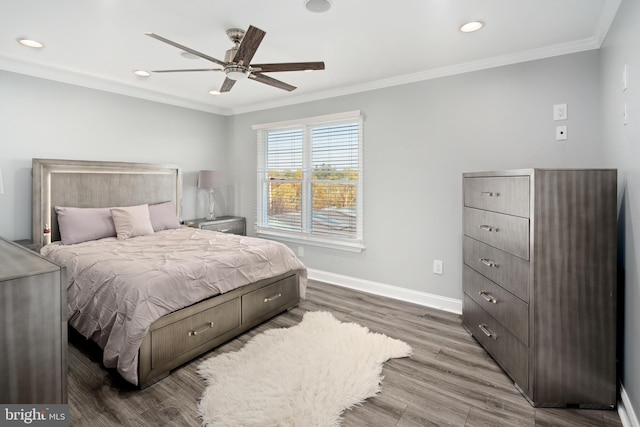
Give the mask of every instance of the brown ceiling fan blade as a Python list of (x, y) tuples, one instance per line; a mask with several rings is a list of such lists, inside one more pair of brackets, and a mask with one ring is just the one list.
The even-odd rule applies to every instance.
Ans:
[(229, 92), (234, 85), (236, 81), (236, 80), (225, 78), (225, 79), (221, 87), (220, 92)]
[(250, 64), (250, 62), (259, 46), (266, 33), (262, 30), (253, 26), (249, 26), (248, 30), (245, 33), (233, 60), (236, 63), (240, 63), (245, 66)]
[(223, 71), (223, 69), (173, 69), (171, 70), (151, 70), (152, 73), (164, 73), (183, 72), (194, 72), (215, 71)]
[(301, 62), (297, 63), (283, 63), (261, 64), (252, 64), (251, 68), (260, 73), (269, 72), (301, 71), (312, 70), (324, 70), (325, 66), (324, 62)]
[(289, 91), (292, 91), (296, 89), (296, 87), (276, 79), (267, 76), (259, 73), (251, 73), (249, 77), (250, 78), (259, 82), (272, 86)]
[(202, 53), (180, 44), (172, 41), (156, 34), (148, 32), (144, 34), (148, 36), (165, 43), (205, 59), (223, 66), (228, 65), (223, 61), (219, 60), (208, 55)]

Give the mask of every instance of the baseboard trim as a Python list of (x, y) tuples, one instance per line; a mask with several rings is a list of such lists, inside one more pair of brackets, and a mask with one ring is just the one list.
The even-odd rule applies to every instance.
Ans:
[(640, 423), (629, 398), (623, 385), (620, 382), (620, 400), (618, 403), (618, 413), (620, 417), (622, 423), (624, 427), (640, 427)]
[(428, 307), (458, 314), (462, 314), (462, 301), (455, 299), (399, 287), (371, 281), (337, 274), (319, 270), (308, 269), (308, 277), (311, 279), (364, 292), (422, 305)]

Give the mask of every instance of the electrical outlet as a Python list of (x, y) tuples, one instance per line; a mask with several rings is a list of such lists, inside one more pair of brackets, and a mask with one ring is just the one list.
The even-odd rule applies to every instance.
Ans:
[(439, 260), (434, 260), (433, 263), (433, 273), (436, 274), (442, 275), (443, 273), (443, 261)]
[(556, 126), (556, 140), (566, 140), (567, 138), (567, 126)]
[(563, 120), (567, 120), (568, 116), (567, 104), (557, 104), (555, 105), (554, 106), (554, 121)]

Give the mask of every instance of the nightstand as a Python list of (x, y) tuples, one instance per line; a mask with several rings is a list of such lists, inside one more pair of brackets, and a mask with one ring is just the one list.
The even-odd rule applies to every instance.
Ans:
[(205, 219), (184, 220), (184, 224), (190, 227), (196, 228), (240, 235), (246, 235), (246, 221), (244, 217), (226, 216), (220, 216), (213, 220)]
[(39, 252), (39, 249), (37, 245), (32, 240), (28, 239), (24, 239), (20, 240), (16, 240), (13, 242), (33, 251), (38, 252)]

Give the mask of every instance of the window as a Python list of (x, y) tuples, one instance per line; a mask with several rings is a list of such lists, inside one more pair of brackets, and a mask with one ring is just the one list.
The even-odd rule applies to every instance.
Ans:
[(258, 166), (257, 171), (258, 189), (256, 233), (262, 236), (349, 250), (359, 251), (363, 250), (362, 177), (362, 119), (359, 111), (312, 118), (295, 121), (258, 125), (253, 127), (258, 133)]

